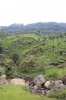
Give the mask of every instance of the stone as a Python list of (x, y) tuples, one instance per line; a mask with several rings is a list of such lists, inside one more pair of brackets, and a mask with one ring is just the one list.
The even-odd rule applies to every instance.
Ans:
[(41, 84), (45, 83), (45, 80), (43, 75), (39, 75), (33, 79), (32, 82), (35, 84)]
[(64, 86), (62, 80), (56, 80), (55, 83), (55, 88), (60, 88)]
[(2, 75), (1, 77), (0, 75), (0, 84), (8, 84), (7, 80), (6, 79), (6, 75)]
[(11, 80), (10, 83), (10, 84), (14, 85), (18, 85), (18, 84), (22, 85), (27, 86), (27, 85), (24, 79), (16, 78), (18, 79), (15, 78)]
[(43, 90), (40, 92), (44, 95), (46, 95), (46, 94), (45, 90)]
[(38, 88), (35, 84), (34, 89), (36, 89), (37, 91)]
[(32, 89), (31, 93), (36, 94), (38, 92), (36, 91), (38, 90)]
[(46, 84), (45, 82), (44, 87), (46, 87), (48, 89), (52, 89), (52, 88), (54, 85), (54, 81), (50, 80), (52, 81), (46, 81)]

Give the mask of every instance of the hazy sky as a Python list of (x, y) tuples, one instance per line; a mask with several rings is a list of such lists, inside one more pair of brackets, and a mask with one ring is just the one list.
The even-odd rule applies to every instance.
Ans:
[(23, 23), (25, 24), (39, 22), (47, 22), (51, 21), (56, 22), (66, 22), (66, 0), (0, 0), (0, 26), (3, 25), (9, 25), (13, 23)]

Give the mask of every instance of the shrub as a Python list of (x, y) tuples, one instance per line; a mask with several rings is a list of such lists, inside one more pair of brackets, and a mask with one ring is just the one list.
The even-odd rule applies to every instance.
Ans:
[(60, 88), (62, 89), (57, 89), (52, 92), (48, 93), (48, 95), (47, 96), (51, 98), (55, 98), (59, 100), (66, 100), (66, 88)]
[(0, 68), (0, 76), (4, 74), (5, 72), (4, 68)]
[(4, 49), (4, 48), (1, 44), (0, 46), (0, 53), (3, 53)]
[(16, 64), (17, 60), (19, 60), (19, 53), (14, 53), (11, 57), (14, 62), (15, 62)]
[(57, 73), (54, 73), (48, 76), (48, 77), (52, 79), (58, 79), (58, 77), (59, 77)]
[(7, 59), (4, 64), (5, 68), (5, 74), (10, 76), (11, 75), (13, 74), (16, 69), (16, 65), (15, 64), (12, 60), (13, 59)]

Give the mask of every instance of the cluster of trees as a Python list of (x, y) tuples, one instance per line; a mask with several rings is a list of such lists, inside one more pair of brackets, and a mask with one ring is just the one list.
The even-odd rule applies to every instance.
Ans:
[(51, 66), (49, 66), (50, 62), (49, 59), (48, 59), (44, 56), (42, 56), (38, 58), (37, 58), (33, 55), (28, 56), (24, 58), (20, 58), (20, 57), (18, 53), (14, 53), (13, 56), (12, 54), (10, 58), (7, 58), (6, 55), (0, 52), (0, 57), (1, 55), (0, 59), (1, 57), (0, 61), (2, 61), (0, 63), (1, 67), (2, 65), (5, 70), (5, 74), (8, 75), (14, 75), (15, 72), (18, 72), (16, 73), (21, 72), (19, 73), (26, 72), (24, 73), (28, 72), (33, 69), (33, 70), (42, 71), (45, 75), (45, 70)]
[[(16, 23), (9, 26), (8, 27), (4, 26), (4, 27), (7, 31), (7, 32), (11, 34), (12, 33), (18, 32), (21, 33), (19, 32), (24, 33), (31, 33), (38, 34), (43, 33), (41, 34), (48, 33), (53, 33), (62, 32), (66, 32), (66, 23), (62, 23), (50, 22), (45, 23), (41, 22), (37, 22), (39, 23), (35, 23), (26, 25), (20, 24), (16, 24)], [(1, 25), (0, 30), (3, 28)]]
[(2, 40), (2, 44), (4, 47), (4, 41), (6, 37), (7, 39), (7, 31), (4, 29), (3, 28), (0, 32), (0, 39)]

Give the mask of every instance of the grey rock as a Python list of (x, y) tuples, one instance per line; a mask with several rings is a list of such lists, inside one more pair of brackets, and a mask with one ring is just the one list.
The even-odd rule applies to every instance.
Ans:
[(34, 94), (38, 93), (36, 92), (38, 91), (34, 89), (33, 88), (31, 92)]
[(32, 80), (34, 84), (41, 84), (45, 83), (45, 80), (43, 75), (39, 75)]
[(55, 82), (55, 86), (53, 87), (58, 88), (62, 88), (64, 85), (62, 81), (63, 80), (56, 80)]

